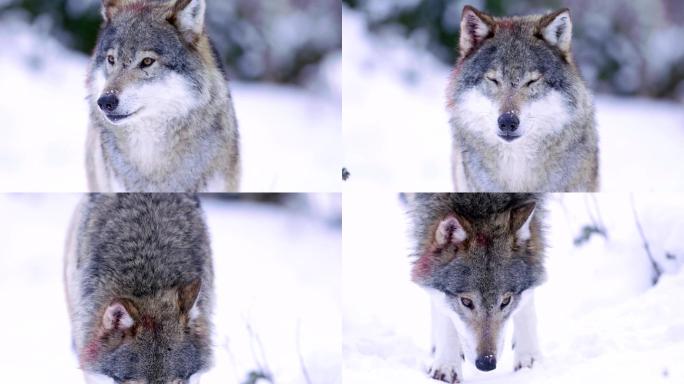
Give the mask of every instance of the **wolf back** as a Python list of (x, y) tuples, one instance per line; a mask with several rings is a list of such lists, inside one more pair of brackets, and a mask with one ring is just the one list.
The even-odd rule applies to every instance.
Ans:
[(86, 197), (77, 210), (68, 242), (65, 266), (65, 281), (75, 347), (84, 374), (101, 374), (120, 382), (131, 380), (145, 380), (150, 383), (170, 383), (174, 380), (184, 380), (207, 369), (211, 362), (210, 319), (213, 301), (213, 273), (208, 235), (199, 201), (194, 196), (170, 194), (120, 194), (116, 195), (93, 195)]

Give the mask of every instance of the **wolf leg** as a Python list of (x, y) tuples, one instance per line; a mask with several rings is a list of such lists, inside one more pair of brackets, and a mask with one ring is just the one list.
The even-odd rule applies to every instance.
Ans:
[(88, 188), (90, 192), (108, 192), (110, 188), (107, 185), (107, 174), (104, 157), (103, 156), (101, 143), (98, 131), (92, 126), (87, 129), (86, 150), (86, 171)]
[(428, 373), (434, 379), (443, 381), (449, 383), (459, 383), (462, 376), (462, 350), (457, 331), (449, 318), (433, 303), (432, 306), (432, 337), (434, 352), (433, 361)]
[(534, 302), (531, 292), (529, 298), (526, 302), (521, 303), (522, 307), (513, 315), (514, 329), (513, 335), (514, 345), (514, 370), (516, 371), (522, 368), (531, 368), (536, 360), (538, 360), (540, 355), (537, 334), (537, 323)]
[(470, 191), (465, 174), (462, 154), (461, 151), (462, 151), (455, 143), (452, 147), (452, 181), (454, 185), (454, 191), (459, 192), (468, 192)]

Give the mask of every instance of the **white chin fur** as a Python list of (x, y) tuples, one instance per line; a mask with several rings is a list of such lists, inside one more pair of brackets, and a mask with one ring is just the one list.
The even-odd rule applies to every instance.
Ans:
[(560, 93), (556, 91), (551, 91), (544, 97), (521, 106), (519, 132), (521, 137), (511, 142), (507, 142), (498, 136), (498, 121), (500, 106), (497, 102), (486, 96), (476, 89), (471, 89), (463, 94), (451, 110), (451, 117), (457, 121), (460, 129), (464, 129), (477, 135), (498, 154), (498, 162), (500, 169), (506, 169), (500, 175), (505, 188), (509, 190), (525, 190), (527, 185), (534, 185), (537, 175), (530, 172), (530, 164), (535, 164), (539, 155), (540, 143), (546, 139), (548, 135), (562, 130), (570, 120), (568, 110)]

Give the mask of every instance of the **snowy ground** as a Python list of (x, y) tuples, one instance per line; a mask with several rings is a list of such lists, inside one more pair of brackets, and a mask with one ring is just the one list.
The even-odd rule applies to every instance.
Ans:
[[(380, 36), (369, 32), (361, 15), (344, 7), (343, 12), (343, 109), (345, 156), (344, 161), (352, 175), (344, 187), (349, 190), (421, 191), (452, 191), (450, 168), (450, 136), (444, 94), (450, 69), (420, 47), (420, 35), (413, 41), (389, 34)], [(596, 98), (597, 123), (600, 137), (601, 181), (603, 191), (684, 191), (684, 177), (680, 166), (684, 160), (684, 109), (681, 104), (643, 99), (619, 98), (599, 94)]]
[[(499, 368), (490, 373), (477, 371), (471, 361), (464, 364), (465, 383), (560, 383), (597, 382), (642, 383), (681, 383), (684, 379), (684, 366), (680, 363), (684, 352), (684, 307), (678, 304), (684, 289), (684, 271), (678, 271), (684, 259), (684, 205), (677, 194), (634, 195), (634, 205), (654, 254), (668, 272), (655, 287), (650, 288), (650, 267), (633, 219), (631, 197), (626, 194), (600, 194), (593, 197), (583, 194), (551, 195), (547, 204), (549, 212), (547, 219), (549, 250), (546, 264), (549, 280), (537, 290), (536, 300), (543, 361), (532, 369), (514, 373), (509, 335)], [(344, 383), (432, 383), (425, 373), (430, 362), (430, 313), (428, 295), (410, 281), (408, 224), (404, 209), (396, 195), (389, 193), (345, 193), (343, 200), (344, 229), (343, 238), (343, 329)], [(596, 235), (580, 247), (572, 244), (581, 227), (594, 221), (602, 222), (608, 230), (608, 240)], [(674, 260), (665, 259), (666, 252), (675, 256)]]
[[(0, 123), (3, 139), (0, 143), (0, 191), (19, 192), (81, 192), (86, 190), (84, 163), (84, 152), (87, 112), (85, 78), (89, 58), (67, 50), (52, 39), (18, 22), (13, 22), (0, 28), (0, 82), (4, 90), (0, 94)], [(332, 90), (309, 91), (300, 88), (233, 82), (231, 86), (242, 137), (243, 171), (242, 191), (257, 192), (334, 192), (339, 191), (342, 153), (341, 142), (341, 111), (339, 89), (339, 56), (331, 55), (323, 72)]]
[[(217, 302), (214, 321), (216, 332), (215, 367), (203, 377), (202, 383), (242, 383), (249, 371), (265, 366), (272, 372), (276, 383), (305, 384), (299, 357), (299, 352), (313, 383), (340, 383), (341, 331), (340, 292), (341, 238), (339, 224), (340, 195), (314, 195), (309, 200), (321, 209), (310, 211), (251, 203), (230, 203), (205, 198), (203, 203), (211, 233), (216, 275)], [(0, 195), (0, 291), (0, 301), (3, 305), (0, 327), (5, 330), (0, 351), (0, 369), (3, 373), (3, 382), (26, 383), (77, 383), (83, 381), (70, 345), (70, 333), (62, 287), (62, 256), (67, 224), (79, 197), (59, 194)], [(259, 340), (250, 336), (248, 325)]]

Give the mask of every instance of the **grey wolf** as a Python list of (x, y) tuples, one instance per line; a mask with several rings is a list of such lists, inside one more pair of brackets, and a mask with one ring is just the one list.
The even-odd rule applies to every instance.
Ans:
[(447, 106), (452, 134), (452, 173), (456, 192), (548, 192), (597, 191), (599, 187), (599, 164), (598, 135), (595, 127), (593, 101), (574, 62), (571, 51), (572, 24), (568, 8), (544, 15), (499, 18), (490, 16), (470, 6), (464, 6), (460, 27), (459, 58), (450, 78), (447, 94)]
[(240, 175), (240, 158), (238, 126), (224, 70), (204, 28), (205, 0), (102, 0), (103, 21), (87, 80), (90, 117), (86, 147), (86, 165), (89, 189), (95, 192), (204, 192), (238, 191)]
[(533, 290), (545, 280), (544, 258), (543, 215), (543, 196), (530, 194), (493, 194), (418, 194), (411, 199), (409, 212), (412, 219), (416, 259), (412, 269), (412, 280), (430, 293), (432, 309), (432, 332), (434, 359), (429, 371), (432, 378), (451, 383), (462, 382), (462, 359), (472, 361), (480, 371), (495, 370), (504, 342), (505, 329), (512, 319), (514, 326), (514, 370), (532, 366), (540, 356), (537, 339)]
[(87, 383), (110, 382), (132, 384), (189, 384), (197, 382), (201, 373), (211, 365), (210, 318), (213, 300), (213, 270), (207, 229), (197, 197), (178, 194), (118, 194), (114, 195), (91, 195), (84, 198), (73, 217), (67, 240), (64, 271), (65, 287), (75, 350)]

